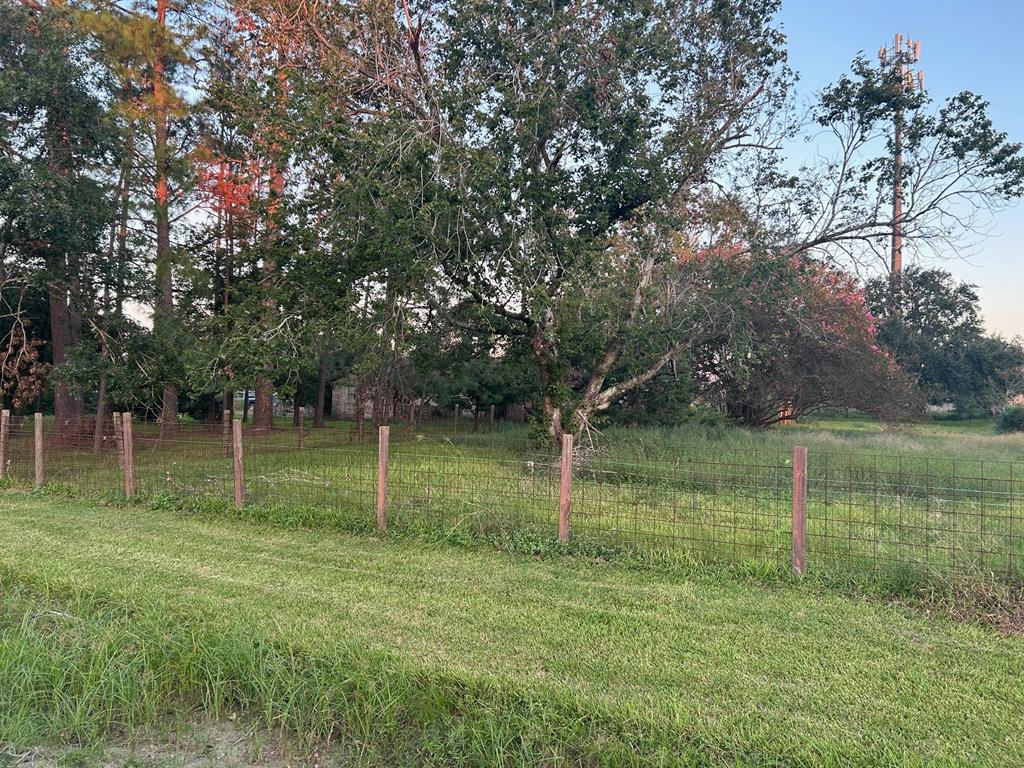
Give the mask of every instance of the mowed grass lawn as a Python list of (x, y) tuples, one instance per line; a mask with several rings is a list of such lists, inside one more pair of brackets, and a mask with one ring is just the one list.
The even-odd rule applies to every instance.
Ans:
[(720, 765), (743, 766), (938, 765), (1024, 765), (1024, 638), (833, 594), (812, 585), (758, 585), (708, 571), (689, 577), (571, 559), (545, 559), (336, 532), (284, 530), (224, 519), (129, 507), (102, 507), (10, 492), (0, 495), (0, 586), (0, 739), (18, 746), (117, 737), (171, 714), (224, 716), (237, 710), (264, 717), (312, 747), (327, 738), (344, 744), (355, 765)]

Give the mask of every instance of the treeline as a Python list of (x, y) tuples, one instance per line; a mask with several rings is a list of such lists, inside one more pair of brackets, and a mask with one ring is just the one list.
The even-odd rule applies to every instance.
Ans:
[[(173, 431), (183, 415), (216, 417), (240, 389), (255, 391), (253, 426), (270, 428), (274, 395), (313, 403), (321, 425), (328, 382), (343, 378), (382, 423), (397, 402), (474, 407), (530, 402), (552, 437), (614, 417), (672, 422), (700, 402), (748, 425), (763, 426), (828, 406), (858, 408), (889, 419), (919, 414), (924, 400), (950, 397), (927, 382), (930, 368), (915, 354), (910, 282), (883, 278), (870, 303), (854, 273), (879, 272), (895, 225), (903, 232), (909, 254), (955, 255), (958, 237), (980, 231), (986, 214), (1020, 196), (1024, 182), (1022, 149), (991, 125), (984, 100), (966, 91), (940, 104), (905, 86), (899, 72), (860, 60), (821, 95), (806, 125), (795, 118), (785, 38), (774, 21), (776, 1), (595, 0), (581, 2), (302, 3), (291, 0), (153, 0), (149, 2), (0, 0), (0, 276), (3, 304), (1, 393), (7, 406), (50, 405), (61, 424), (103, 424), (114, 407), (148, 412)], [(1002, 357), (968, 385), (991, 402), (1013, 396), (1021, 346), (994, 340)], [(808, 128), (834, 140), (806, 163), (781, 151)], [(896, 118), (904, 125), (902, 164), (895, 165), (886, 139)], [(898, 223), (888, 207), (897, 171), (907, 200)]]

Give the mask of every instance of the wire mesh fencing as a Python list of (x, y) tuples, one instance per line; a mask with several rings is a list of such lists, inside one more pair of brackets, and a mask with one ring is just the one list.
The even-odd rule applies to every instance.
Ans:
[(7, 426), (7, 431), (4, 462), (4, 474), (12, 484), (22, 486), (32, 485), (34, 481), (34, 435), (31, 421), (24, 419), (12, 419)]
[(571, 497), (572, 529), (593, 537), (612, 537), (618, 542), (685, 549), (703, 557), (739, 561), (755, 560), (784, 561), (789, 557), (791, 512), (791, 476), (787, 453), (772, 451), (707, 451), (670, 460), (647, 461), (635, 458), (581, 457), (574, 464)]
[(557, 518), (559, 486), (556, 454), (517, 440), (509, 440), (483, 444), (474, 440), (468, 444), (457, 435), (430, 434), (410, 435), (399, 432), (397, 440), (389, 439), (390, 446), (385, 499), (388, 520), (407, 526), (438, 525), (449, 531), (495, 532), (522, 529), (549, 530)]
[(128, 450), (132, 451), (135, 493), (147, 496), (164, 495), (192, 499), (210, 498), (231, 499), (233, 491), (231, 440), (226, 441), (218, 425), (176, 425), (175, 429), (161, 429), (160, 425), (142, 422), (133, 426), (133, 443)]
[(1012, 574), (1024, 571), (1024, 462), (1005, 462), (944, 458), (818, 453), (810, 465), (808, 485), (809, 510), (808, 529), (809, 549), (826, 561), (858, 568), (898, 565), (914, 565), (945, 571), (974, 570)]
[(119, 432), (116, 424), (84, 430), (28, 418), (10, 418), (0, 436), (4, 483), (26, 487), (41, 484), (83, 496), (163, 496), (237, 506), (249, 514), (306, 525), (370, 528), (375, 524), (465, 534), (530, 532), (617, 547), (681, 552), (698, 559), (737, 563), (760, 562), (818, 571), (866, 571), (909, 566), (941, 573), (980, 571), (1016, 578), (1024, 577), (1024, 463), (826, 452), (796, 453), (774, 450), (718, 450), (706, 444), (651, 458), (629, 446), (590, 446), (560, 451), (549, 444), (531, 441), (525, 429), (445, 429), (451, 425), (397, 426), (379, 436), (351, 428), (276, 427), (262, 431), (238, 424), (179, 424), (171, 428), (135, 421)]

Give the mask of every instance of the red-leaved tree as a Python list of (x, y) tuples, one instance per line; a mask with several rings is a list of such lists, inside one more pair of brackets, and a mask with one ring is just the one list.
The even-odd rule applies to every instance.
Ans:
[(694, 351), (695, 372), (704, 398), (747, 426), (764, 427), (829, 407), (857, 409), (886, 420), (909, 419), (923, 414), (923, 403), (911, 379), (876, 341), (876, 321), (866, 307), (863, 291), (851, 275), (812, 261), (784, 257), (734, 256), (718, 260), (719, 278), (737, 298), (730, 321)]

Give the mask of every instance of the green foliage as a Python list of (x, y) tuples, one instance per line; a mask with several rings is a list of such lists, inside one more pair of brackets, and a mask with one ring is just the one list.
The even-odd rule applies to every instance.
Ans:
[(625, 395), (617, 402), (604, 421), (610, 425), (667, 426), (696, 421), (704, 422), (730, 419), (726, 415), (716, 410), (694, 407), (697, 389), (693, 380), (689, 357), (684, 357), (679, 363), (655, 378), (647, 385)]
[[(679, 260), (678, 240), (712, 226), (697, 203), (704, 179), (725, 160), (735, 137), (718, 135), (721, 124), (754, 121), (754, 113), (768, 121), (784, 97), (789, 78), (780, 32), (772, 24), (775, 2), (691, 4), (606, 2), (542, 9), (525, 1), (485, 12), (475, 3), (452, 2), (431, 22), (432, 70), (439, 87), (424, 96), (436, 102), (438, 127), (444, 139), (435, 161), (440, 182), (429, 198), (448, 205), (428, 236), (456, 300), (485, 310), (481, 320), (495, 333), (529, 342), (549, 429), (560, 410), (577, 429), (611, 404), (618, 392), (633, 389), (634, 376), (651, 377), (675, 355), (674, 347), (692, 337), (694, 321), (709, 305), (690, 292), (701, 278)], [(661, 289), (673, 296), (656, 311), (643, 311), (659, 302)], [(580, 26), (580, 13), (593, 15), (594, 23)], [(730, 75), (739, 68), (747, 74), (740, 81)]]
[(0, 5), (0, 76), (0, 211), (3, 242), (25, 266), (34, 266), (39, 287), (52, 280), (67, 286), (66, 262), (62, 265), (61, 259), (75, 259), (99, 250), (99, 240), (112, 212), (102, 181), (93, 173), (116, 159), (113, 153), (113, 127), (105, 112), (102, 94), (103, 76), (90, 61), (90, 41), (75, 24), (75, 16), (64, 7), (48, 5), (37, 13), (12, 0), (1, 0)]
[[(397, 15), (380, 4), (316, 5), (291, 18), (277, 2), (243, 2), (226, 15), (203, 3), (168, 3), (165, 18), (140, 7), (129, 12), (92, 2), (38, 5), (2, 0), (0, 60), (0, 236), (18, 274), (4, 289), (3, 333), (60, 361), (49, 383), (91, 409), (103, 378), (112, 401), (153, 413), (169, 388), (193, 416), (214, 408), (224, 392), (268, 381), (277, 396), (314, 399), (319, 364), (356, 385), (382, 420), (391, 401), (477, 409), (531, 401), (549, 436), (619, 423), (680, 423), (693, 418), (694, 402), (713, 403), (734, 420), (758, 426), (828, 405), (851, 405), (895, 419), (916, 409), (902, 376), (872, 349), (860, 316), (819, 291), (809, 308), (805, 273), (863, 243), (870, 249), (891, 234), (878, 200), (893, 187), (891, 149), (868, 139), (893, 120), (903, 121), (907, 203), (908, 250), (948, 232), (950, 198), (987, 212), (1022, 192), (1024, 168), (1020, 147), (994, 128), (983, 98), (963, 92), (932, 109), (928, 94), (900, 87), (892, 72), (858, 59), (849, 74), (824, 91), (814, 118), (853, 144), (841, 162), (793, 177), (776, 151), (798, 131), (789, 109), (792, 82), (776, 0), (588, 0), (544, 6), (520, 0), (487, 9), (475, 0), (447, 0), (429, 11), (415, 4)], [(891, 345), (933, 399), (951, 395), (971, 413), (1005, 395), (1019, 345), (978, 338), (971, 290), (950, 293), (948, 307), (907, 306), (909, 330), (886, 324)], [(159, 293), (152, 332), (125, 319), (131, 301), (150, 308)], [(42, 364), (18, 403), (39, 396)], [(781, 386), (810, 362), (814, 369), (796, 388)], [(941, 335), (946, 357), (921, 363)], [(168, 206), (154, 202), (164, 176), (171, 186)], [(907, 274), (931, 292), (926, 273)], [(841, 333), (840, 315), (857, 334)]]
[(1024, 431), (1024, 406), (1015, 406), (1004, 409), (997, 421), (996, 429), (997, 433), (1002, 434)]
[(902, 274), (898, 312), (893, 313), (889, 281), (881, 278), (870, 281), (867, 288), (868, 305), (880, 316), (879, 341), (893, 351), (896, 360), (915, 379), (920, 390), (931, 404), (952, 402), (960, 414), (969, 417), (984, 416), (1024, 389), (1024, 344), (1019, 340), (1010, 341), (983, 335), (975, 286), (955, 282), (951, 274), (943, 270), (909, 267)]
[[(836, 257), (862, 264), (888, 249), (893, 225), (887, 214), (880, 214), (891, 202), (896, 170), (893, 125), (901, 125), (900, 183), (904, 193), (901, 227), (905, 243), (904, 261), (918, 254), (948, 257), (961, 241), (984, 229), (987, 215), (1019, 197), (1024, 189), (1024, 150), (1004, 133), (996, 130), (988, 113), (988, 103), (978, 95), (965, 90), (935, 105), (926, 91), (904, 87), (904, 69), (891, 61), (877, 66), (860, 55), (854, 60), (851, 72), (824, 90), (813, 114), (819, 125), (833, 131), (839, 139), (839, 158), (825, 163), (818, 173), (807, 167), (798, 183), (797, 207), (809, 221), (828, 222), (812, 233), (798, 223), (794, 229)], [(975, 204), (968, 213), (958, 203), (970, 198)], [(879, 129), (885, 133), (885, 141), (877, 141)]]

